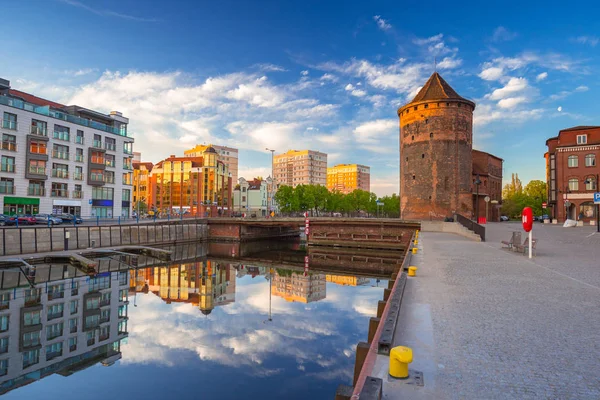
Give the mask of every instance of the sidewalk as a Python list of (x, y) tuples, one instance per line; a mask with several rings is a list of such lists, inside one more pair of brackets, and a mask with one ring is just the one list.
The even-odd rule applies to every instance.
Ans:
[(511, 231), (521, 229), (519, 224), (489, 224), (486, 243), (473, 242), (456, 235), (439, 233), (422, 233), (420, 237), (420, 253), (413, 259), (419, 268), (417, 277), (407, 281), (394, 345), (403, 345), (413, 348), (414, 361), (409, 369), (424, 372), (424, 386), (410, 385), (387, 377), (389, 357), (379, 356), (372, 375), (384, 378), (384, 399), (599, 399), (600, 392), (600, 235), (587, 236), (590, 232), (540, 224), (534, 227), (534, 237), (539, 238), (538, 256), (531, 261), (526, 257), (500, 249), (500, 240), (508, 240)]

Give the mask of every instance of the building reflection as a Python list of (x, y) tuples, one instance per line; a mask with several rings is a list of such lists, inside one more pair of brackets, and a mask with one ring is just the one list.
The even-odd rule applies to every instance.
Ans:
[(361, 286), (366, 285), (370, 283), (370, 279), (369, 278), (353, 276), (345, 275), (334, 275), (326, 274), (326, 281), (332, 283), (345, 286)]
[(197, 307), (205, 315), (209, 315), (215, 307), (229, 304), (235, 301), (236, 268), (230, 264), (220, 263), (209, 260), (181, 264), (165, 267), (158, 267), (142, 269), (135, 271), (131, 271), (131, 286), (137, 293), (152, 293), (169, 304), (174, 302), (189, 303)]
[(281, 269), (276, 269), (272, 277), (271, 292), (274, 295), (282, 298), (289, 302), (295, 302), (308, 303), (321, 300), (326, 298), (326, 275), (321, 273), (304, 273), (300, 271)]
[(0, 395), (53, 374), (67, 376), (97, 363), (109, 366), (121, 358), (120, 345), (127, 337), (129, 275), (127, 271), (106, 272), (91, 278), (73, 266), (59, 264), (38, 266), (27, 271), (29, 279), (17, 268), (2, 271), (0, 294)]

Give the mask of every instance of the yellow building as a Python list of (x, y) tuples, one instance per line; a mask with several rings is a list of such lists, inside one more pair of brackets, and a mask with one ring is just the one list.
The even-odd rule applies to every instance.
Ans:
[(295, 187), (298, 185), (320, 185), (325, 186), (327, 178), (327, 154), (310, 150), (289, 150), (288, 152), (274, 156), (273, 164), (275, 183), (278, 185), (283, 185)]
[(146, 209), (148, 208), (149, 200), (149, 179), (153, 166), (152, 162), (147, 162), (133, 161), (133, 210), (137, 212), (138, 201), (146, 205)]
[(223, 214), (228, 215), (232, 202), (232, 178), (225, 164), (218, 160), (217, 152), (209, 146), (200, 157), (177, 157), (173, 155), (168, 158), (157, 163), (152, 169), (151, 178), (150, 194), (151, 208), (162, 214), (180, 213), (203, 216), (215, 216)]
[(298, 273), (286, 270), (285, 273), (279, 271), (275, 272), (272, 278), (271, 289), (272, 294), (282, 298), (289, 302), (294, 302), (307, 303), (320, 300), (326, 298), (326, 283), (324, 274), (310, 274), (306, 276), (302, 273)]
[(368, 278), (352, 276), (338, 275), (326, 275), (326, 281), (340, 285), (347, 286), (359, 286), (368, 284), (370, 281)]
[(331, 191), (336, 190), (342, 193), (347, 194), (357, 189), (359, 189), (370, 192), (370, 167), (357, 164), (340, 164), (327, 169), (327, 188)]
[(222, 161), (227, 167), (229, 172), (232, 176), (232, 182), (237, 185), (238, 179), (238, 149), (233, 148), (225, 146), (214, 145), (208, 144), (210, 145), (198, 145), (191, 149), (184, 151), (184, 157), (201, 157), (207, 149), (212, 147), (217, 153), (218, 157), (218, 161)]

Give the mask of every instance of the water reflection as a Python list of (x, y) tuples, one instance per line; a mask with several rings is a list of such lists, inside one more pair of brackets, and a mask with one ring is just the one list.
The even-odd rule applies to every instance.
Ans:
[[(261, 245), (260, 252), (241, 248), (221, 247), (216, 258), (204, 244), (195, 249), (175, 249), (176, 258), (181, 261), (173, 265), (152, 265), (152, 259), (126, 260), (141, 268), (125, 270), (123, 261), (107, 257), (101, 265), (102, 273), (92, 279), (69, 265), (38, 265), (33, 289), (16, 279), (20, 286), (0, 291), (0, 368), (0, 390), (9, 398), (105, 398), (111, 396), (129, 396), (133, 398), (172, 398), (179, 396), (226, 399), (332, 397), (338, 383), (351, 383), (356, 343), (366, 338), (369, 317), (373, 316), (382, 293), (375, 278), (313, 270), (305, 264), (296, 262), (305, 251), (294, 244), (281, 249), (281, 244)], [(89, 388), (102, 387), (101, 391)]]

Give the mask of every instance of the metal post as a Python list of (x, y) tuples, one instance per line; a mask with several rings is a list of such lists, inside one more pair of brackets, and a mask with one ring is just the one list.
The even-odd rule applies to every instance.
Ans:
[[(598, 205), (597, 203), (596, 214), (596, 220), (597, 232), (600, 233), (600, 202)], [(600, 174), (597, 174), (596, 177), (595, 190), (598, 192), (600, 192), (599, 186), (599, 180)]]
[(99, 226), (99, 216), (97, 216), (97, 226)]
[(486, 220), (486, 224), (488, 221), (488, 203), (490, 202), (486, 202), (486, 214), (485, 212)]
[(529, 240), (528, 238), (529, 245), (528, 243), (529, 249), (529, 257), (531, 260), (532, 256), (532, 228), (529, 232)]

